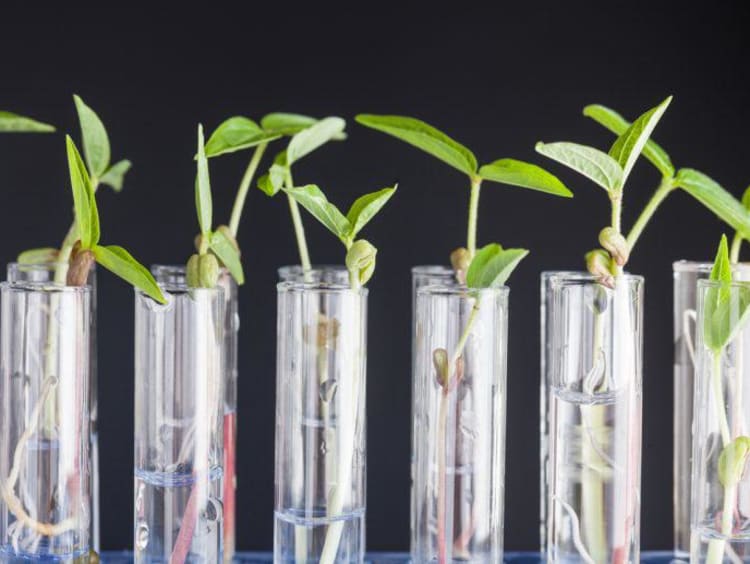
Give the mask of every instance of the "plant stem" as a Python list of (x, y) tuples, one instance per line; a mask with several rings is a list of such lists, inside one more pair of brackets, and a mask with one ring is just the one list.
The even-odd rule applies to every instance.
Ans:
[(627, 242), (630, 249), (631, 253), (647, 224), (660, 205), (666, 198), (676, 187), (674, 184), (674, 178), (669, 176), (664, 176), (660, 184), (643, 210), (627, 236)]
[(735, 234), (732, 240), (730, 251), (730, 261), (732, 264), (736, 264), (739, 262), (739, 258), (743, 237), (739, 232), (735, 232)]
[(465, 327), (460, 337), (448, 366), (448, 379), (443, 385), (443, 389), (440, 396), (437, 444), (438, 470), (438, 482), (437, 519), (438, 529), (437, 536), (438, 564), (447, 564), (448, 542), (446, 528), (447, 499), (446, 495), (447, 485), (447, 463), (448, 411), (450, 400), (450, 394), (453, 384), (450, 379), (450, 375), (455, 373), (455, 378), (459, 377), (457, 366), (458, 361), (462, 354), (477, 318), (480, 304), (480, 295), (477, 295)]
[[(305, 274), (309, 273), (311, 269), (311, 265), (305, 235), (304, 228), (299, 210), (298, 203), (287, 193), (287, 197), (298, 247), (302, 269)], [(287, 189), (294, 187), (291, 171), (287, 169), (286, 180)]]
[(712, 356), (713, 360), (712, 367), (712, 377), (713, 393), (716, 404), (716, 409), (719, 416), (719, 424), (722, 441), (722, 446), (725, 447), (731, 442), (731, 434), (726, 412), (726, 407), (724, 403), (721, 376), (721, 350), (713, 351)]
[(263, 155), (268, 145), (267, 143), (260, 143), (256, 148), (244, 174), (238, 189), (235, 199), (230, 219), (229, 228), (232, 235), (236, 238), (246, 198), (253, 178), (256, 172)]
[(471, 185), (468, 220), (467, 241), (467, 248), (469, 256), (469, 259), (472, 259), (476, 251), (477, 227), (478, 209), (481, 184), (481, 178), (477, 177), (473, 177), (471, 180)]

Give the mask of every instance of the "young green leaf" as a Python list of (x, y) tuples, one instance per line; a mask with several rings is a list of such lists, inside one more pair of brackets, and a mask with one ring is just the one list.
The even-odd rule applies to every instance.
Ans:
[(288, 194), (308, 211), (312, 215), (343, 242), (345, 242), (351, 232), (351, 225), (335, 205), (331, 204), (317, 185), (308, 185), (303, 187), (287, 188), (283, 189)]
[(83, 101), (79, 96), (74, 95), (74, 99), (79, 119), (83, 143), (83, 148), (88, 168), (93, 175), (97, 177), (101, 176), (107, 171), (110, 161), (110, 145), (108, 136), (105, 128), (102, 122), (96, 113), (88, 106)]
[(313, 125), (295, 134), (291, 139), (286, 151), (287, 164), (290, 166), (302, 158), (326, 143), (334, 139), (344, 132), (346, 124), (344, 120), (337, 117), (327, 117), (317, 122)]
[(362, 228), (373, 218), (395, 193), (397, 186), (391, 188), (387, 188), (359, 197), (352, 205), (347, 214), (346, 218), (351, 227), (349, 237), (353, 239)]
[(130, 170), (132, 163), (128, 160), (121, 160), (110, 167), (99, 180), (100, 184), (104, 184), (110, 186), (114, 191), (119, 192), (122, 190), (125, 174)]
[[(317, 119), (309, 116), (298, 114), (278, 112), (268, 114), (261, 119), (261, 127), (268, 132), (278, 133), (282, 135), (293, 135), (317, 123)], [(346, 133), (343, 131), (333, 136), (332, 140), (342, 140), (346, 139)]]
[(16, 259), (19, 264), (29, 265), (51, 263), (57, 260), (59, 253), (58, 249), (54, 248), (39, 248), (35, 249), (31, 249), (21, 252)]
[(745, 208), (750, 210), (750, 187), (746, 188), (743, 194), (742, 199), (742, 204)]
[(473, 289), (494, 288), (504, 285), (510, 275), (523, 258), (527, 256), (529, 251), (525, 249), (504, 249), (498, 243), (491, 243), (477, 251), (466, 274), (466, 282), (468, 287)]
[(479, 174), (483, 179), (499, 183), (526, 188), (564, 197), (573, 197), (572, 192), (555, 176), (538, 166), (513, 159), (506, 158), (494, 161), (493, 163), (482, 166), (479, 170)]
[(70, 136), (66, 136), (66, 146), (69, 171), (74, 202), (75, 218), (82, 249), (90, 249), (98, 243), (100, 235), (98, 212), (92, 184), (88, 173), (79, 152)]
[(254, 147), (262, 143), (272, 141), (281, 137), (281, 133), (265, 131), (253, 121), (244, 117), (237, 116), (229, 118), (220, 124), (209, 138), (205, 146), (206, 156), (210, 158)]
[[(611, 109), (602, 105), (593, 104), (585, 107), (583, 111), (584, 116), (589, 117), (609, 130), (619, 136), (625, 133), (631, 124), (618, 113)], [(671, 177), (675, 174), (675, 169), (669, 156), (664, 149), (651, 139), (649, 139), (644, 146), (642, 153), (659, 171), (663, 176)]]
[(105, 268), (145, 293), (153, 299), (160, 303), (165, 304), (166, 300), (160, 288), (149, 271), (143, 266), (122, 247), (113, 245), (103, 246), (97, 245), (92, 249), (97, 262)]
[(707, 289), (704, 306), (703, 334), (706, 346), (717, 354), (731, 341), (747, 319), (750, 305), (750, 287), (731, 287), (732, 277), (731, 266), (726, 235), (722, 237), (710, 277), (710, 281), (717, 283)]
[(30, 118), (13, 113), (4, 111), (0, 111), (0, 132), (5, 133), (46, 133), (56, 131), (53, 126), (40, 122)]
[(273, 164), (268, 173), (260, 177), (257, 184), (258, 188), (268, 196), (271, 197), (275, 196), (282, 188), (287, 170), (287, 168), (277, 164)]
[(580, 173), (611, 193), (622, 188), (623, 171), (619, 163), (607, 154), (592, 147), (569, 142), (544, 143), (540, 142), (535, 145), (538, 152)]
[(623, 134), (619, 136), (610, 149), (609, 154), (619, 163), (623, 170), (623, 176), (622, 183), (624, 184), (640, 154), (656, 126), (672, 100), (672, 96), (668, 96), (662, 103), (646, 112), (636, 119), (633, 123)]
[(722, 187), (708, 176), (696, 170), (683, 168), (679, 170), (676, 176), (675, 184), (690, 194), (746, 239), (750, 239), (750, 212), (741, 203)]
[(207, 158), (205, 152), (204, 144), (203, 127), (199, 123), (198, 130), (197, 174), (195, 184), (196, 208), (200, 227), (202, 235), (207, 238), (210, 236), (212, 224), (212, 200)]
[(740, 481), (745, 472), (747, 460), (750, 455), (750, 437), (744, 436), (739, 436), (724, 447), (718, 459), (717, 472), (720, 482), (725, 488), (737, 485)]
[(243, 285), (245, 280), (239, 252), (234, 243), (221, 231), (217, 230), (211, 234), (210, 244), (209, 246), (211, 250), (225, 266), (238, 285)]
[(404, 116), (361, 114), (356, 117), (356, 121), (363, 125), (390, 135), (414, 146), (472, 177), (476, 174), (478, 165), (477, 160), (473, 153), (466, 147), (432, 126), (420, 120)]

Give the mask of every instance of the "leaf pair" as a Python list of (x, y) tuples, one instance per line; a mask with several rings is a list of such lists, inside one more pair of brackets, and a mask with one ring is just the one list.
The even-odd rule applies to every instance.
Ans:
[[(345, 120), (337, 117), (328, 117), (318, 121), (316, 120), (308, 127), (300, 129), (293, 134), (286, 149), (277, 154), (268, 173), (258, 179), (258, 188), (271, 198), (279, 192), (290, 175), (292, 165), (323, 145), (331, 141), (345, 138)], [(293, 124), (300, 128), (303, 122), (293, 114), (271, 114), (274, 118), (273, 123), (282, 130), (289, 131), (294, 131)], [(279, 116), (293, 116), (293, 118), (286, 117), (282, 120)]]
[[(578, 172), (603, 188), (612, 196), (621, 192), (638, 157), (646, 146), (653, 131), (672, 100), (671, 95), (657, 106), (647, 111), (622, 132), (607, 153), (593, 147), (569, 142), (537, 143), (536, 151)], [(610, 114), (607, 124), (617, 123)], [(649, 149), (653, 152), (653, 146)]]
[(133, 164), (128, 160), (122, 160), (110, 166), (111, 152), (109, 138), (103, 123), (96, 113), (78, 96), (74, 94), (74, 99), (79, 119), (81, 129), (83, 150), (88, 169), (93, 176), (97, 178), (99, 183), (108, 185), (118, 192), (122, 189), (125, 175)]
[(348, 249), (360, 231), (383, 207), (396, 191), (396, 187), (387, 188), (361, 196), (354, 202), (345, 216), (334, 204), (330, 203), (318, 186), (314, 185), (308, 185), (302, 187), (288, 188), (284, 190), (330, 231), (340, 239)]
[(97, 206), (92, 183), (89, 173), (77, 148), (70, 137), (66, 135), (66, 147), (78, 235), (82, 250), (92, 252), (97, 262), (115, 274), (141, 290), (160, 303), (167, 302), (150, 272), (135, 259), (130, 253), (120, 246), (99, 246), (100, 234), (100, 226)]
[(554, 175), (535, 165), (513, 159), (501, 159), (480, 168), (476, 157), (469, 149), (434, 127), (418, 119), (403, 116), (360, 114), (355, 119), (359, 123), (397, 138), (435, 157), (469, 176), (472, 180), (479, 179), (536, 190), (564, 197), (571, 197), (572, 193)]
[[(318, 120), (308, 116), (286, 113), (271, 113), (262, 118), (260, 124), (248, 118), (240, 116), (231, 117), (220, 124), (210, 137), (205, 146), (206, 155), (210, 158), (255, 147), (263, 143), (268, 143), (284, 136), (294, 135), (316, 124)], [(337, 132), (335, 139), (343, 139), (343, 132)]]
[(244, 274), (241, 262), (239, 250), (225, 229), (220, 228), (214, 231), (212, 227), (212, 198), (208, 163), (204, 141), (203, 127), (199, 124), (198, 129), (197, 170), (195, 184), (195, 190), (196, 208), (201, 235), (201, 246), (200, 253), (204, 254), (209, 248), (224, 265), (239, 285), (244, 284)]
[(747, 321), (750, 310), (750, 287), (740, 286), (732, 286), (732, 272), (726, 235), (722, 237), (709, 280), (717, 283), (707, 288), (703, 307), (704, 315), (703, 328), (704, 342), (716, 355), (728, 344)]
[(468, 287), (473, 289), (496, 288), (503, 286), (518, 264), (528, 255), (529, 251), (525, 249), (504, 249), (500, 244), (491, 243), (478, 250), (471, 262), (466, 275), (466, 283)]

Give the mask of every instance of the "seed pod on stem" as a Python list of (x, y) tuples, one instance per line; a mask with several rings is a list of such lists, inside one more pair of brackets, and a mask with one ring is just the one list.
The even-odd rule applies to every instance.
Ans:
[(599, 235), (599, 241), (603, 248), (609, 252), (612, 258), (618, 266), (623, 266), (628, 262), (630, 251), (628, 243), (623, 235), (610, 226), (602, 229)]

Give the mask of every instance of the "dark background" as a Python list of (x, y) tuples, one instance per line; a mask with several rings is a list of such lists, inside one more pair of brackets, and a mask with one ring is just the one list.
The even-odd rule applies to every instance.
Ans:
[[(602, 190), (533, 153), (535, 141), (575, 140), (607, 148), (613, 137), (580, 114), (585, 103), (607, 103), (631, 119), (669, 94), (676, 96), (655, 135), (677, 165), (701, 169), (738, 195), (750, 181), (746, 142), (749, 125), (747, 3), (598, 2), (494, 3), (494, 9), (463, 1), (446, 8), (352, 2), (349, 8), (246, 2), (234, 7), (215, 2), (193, 11), (103, 3), (92, 9), (5, 2), (0, 27), (0, 107), (57, 124), (59, 134), (0, 136), (1, 191), (0, 261), (11, 261), (22, 248), (59, 244), (72, 217), (62, 131), (79, 136), (71, 94), (77, 93), (100, 114), (110, 132), (114, 159), (129, 158), (135, 163), (122, 194), (100, 193), (103, 242), (126, 245), (144, 264), (185, 262), (197, 230), (193, 195), (195, 132), (199, 120), (210, 130), (231, 115), (259, 116), (278, 110), (349, 118), (349, 140), (324, 148), (297, 166), (296, 180), (321, 184), (334, 202), (347, 206), (358, 194), (399, 181), (399, 193), (365, 233), (380, 248), (377, 273), (370, 285), (368, 404), (368, 548), (407, 549), (409, 532), (410, 340), (410, 266), (446, 262), (450, 251), (464, 242), (468, 186), (461, 174), (406, 145), (358, 126), (352, 119), (357, 112), (400, 113), (427, 119), (473, 149), (481, 162), (512, 156), (550, 166), (576, 192), (572, 201), (488, 183), (483, 192), (479, 239), (533, 250), (512, 278), (505, 533), (507, 549), (535, 549), (538, 541), (538, 491), (539, 271), (582, 267), (582, 253), (595, 246), (597, 233), (608, 221), (608, 202)], [(276, 267), (297, 261), (287, 207), (253, 190), (239, 234), (248, 281), (241, 293), (240, 416), (238, 546), (242, 549), (269, 549), (272, 542)], [(647, 277), (642, 542), (644, 549), (671, 547), (672, 260), (711, 259), (723, 226), (684, 193), (673, 194), (649, 226), (628, 268)], [(100, 416), (104, 548), (128, 548), (132, 543), (133, 302), (131, 289), (110, 275), (101, 275), (99, 300)], [(231, 200), (250, 154), (223, 157), (211, 163), (216, 217), (227, 222)], [(625, 225), (629, 227), (659, 180), (646, 161), (637, 164), (626, 194)], [(341, 262), (341, 245), (308, 217), (305, 218), (313, 262)]]

